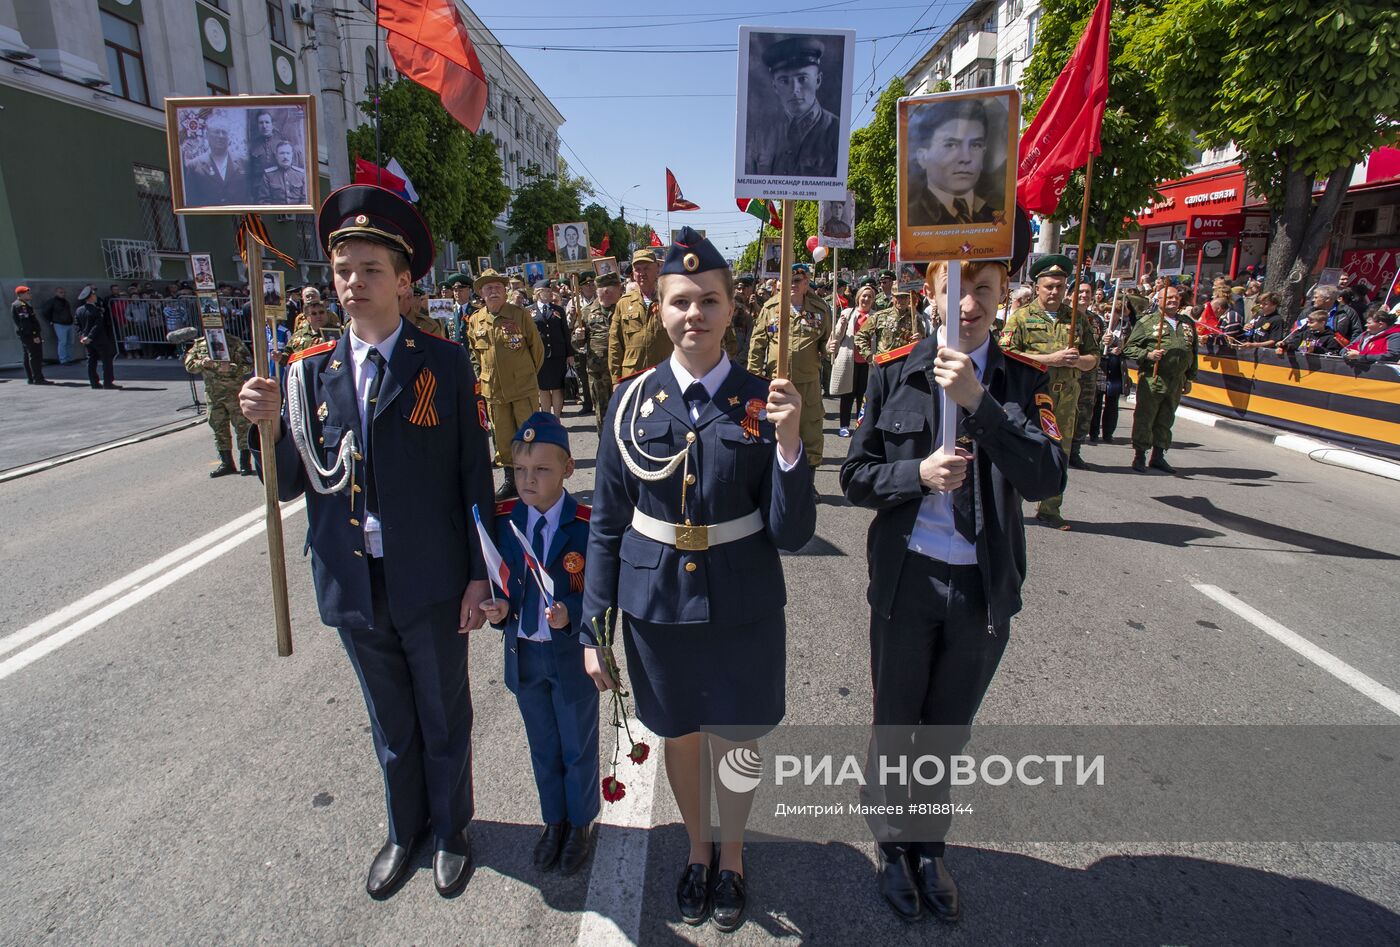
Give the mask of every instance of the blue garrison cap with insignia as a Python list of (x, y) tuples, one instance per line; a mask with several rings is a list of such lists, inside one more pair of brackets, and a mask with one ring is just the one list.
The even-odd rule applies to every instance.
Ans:
[(571, 457), (568, 432), (556, 416), (549, 412), (537, 411), (531, 415), (513, 437), (513, 442), (532, 444), (543, 443), (552, 444), (561, 448)]
[(676, 239), (670, 248), (660, 269), (660, 275), (677, 274), (693, 275), (698, 273), (716, 269), (728, 269), (729, 265), (721, 254), (708, 239), (688, 226), (684, 226), (680, 231)]

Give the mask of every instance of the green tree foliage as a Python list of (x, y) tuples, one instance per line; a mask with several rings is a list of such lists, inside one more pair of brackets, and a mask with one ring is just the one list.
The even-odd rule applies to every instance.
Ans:
[[(1184, 175), (1191, 151), (1191, 137), (1172, 122), (1160, 98), (1170, 93), (1157, 82), (1162, 73), (1153, 61), (1144, 62), (1130, 53), (1134, 35), (1145, 28), (1170, 26), (1172, 40), (1184, 55), (1199, 56), (1198, 33), (1182, 30), (1162, 12), (1164, 0), (1114, 0), (1111, 24), (1109, 72), (1110, 90), (1102, 127), (1102, 154), (1095, 159), (1086, 245), (1090, 251), (1095, 243), (1122, 238), (1139, 210), (1157, 194), (1157, 183)], [(1080, 40), (1096, 0), (1050, 0), (1043, 7), (1034, 53), (1022, 77), (1024, 118), (1031, 121)], [(1084, 174), (1082, 169), (1071, 175), (1052, 220), (1061, 223), (1080, 216), (1083, 204)], [(1078, 228), (1064, 236), (1078, 243)], [(1173, 76), (1169, 83), (1174, 86), (1181, 80)]]
[(1378, 146), (1396, 143), (1400, 129), (1400, 6), (1363, 0), (1273, 0), (1263, 3), (1235, 0), (1164, 0), (1159, 17), (1142, 23), (1130, 41), (1131, 58), (1152, 68), (1153, 90), (1178, 122), (1195, 130), (1203, 144), (1215, 148), (1234, 141), (1249, 180), (1267, 195), (1274, 212), (1267, 266), (1267, 289), (1283, 291), (1291, 312), (1329, 235), (1355, 165)]
[[(376, 155), (374, 124), (363, 124), (347, 133), (352, 171), (354, 157), (362, 157), (383, 167), (391, 156), (397, 158), (412, 181), (419, 196), (418, 208), (437, 239), (455, 241), (463, 258), (490, 254), (496, 245), (493, 221), (504, 209), (510, 197), (493, 137), (486, 133), (472, 135), (448, 113), (434, 94), (405, 78), (380, 87), (380, 153)], [(364, 103), (365, 110), (373, 111), (373, 103)]]
[(527, 182), (517, 189), (512, 204), (507, 226), (511, 237), (511, 252), (532, 260), (552, 260), (554, 256), (547, 244), (550, 228), (557, 223), (582, 219), (581, 203), (582, 183), (580, 179), (559, 176), (543, 173), (536, 165), (530, 165), (521, 172)]

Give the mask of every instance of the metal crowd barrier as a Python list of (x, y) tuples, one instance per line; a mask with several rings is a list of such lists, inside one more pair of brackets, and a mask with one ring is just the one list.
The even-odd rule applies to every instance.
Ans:
[[(172, 299), (128, 297), (112, 299), (111, 304), (121, 352), (128, 355), (152, 358), (179, 356), (182, 347), (167, 341), (168, 333), (187, 327), (200, 328), (198, 297), (179, 297)], [(245, 299), (232, 297), (219, 297), (220, 313), (223, 318), (226, 332), (236, 335), (246, 343), (252, 342), (250, 320), (241, 312)]]

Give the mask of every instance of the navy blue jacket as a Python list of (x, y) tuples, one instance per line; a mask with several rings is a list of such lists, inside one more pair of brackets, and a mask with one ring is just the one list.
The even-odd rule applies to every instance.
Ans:
[[(667, 624), (742, 623), (768, 617), (782, 610), (787, 600), (779, 550), (797, 551), (815, 535), (816, 512), (813, 473), (804, 459), (784, 473), (777, 463), (774, 424), (760, 420), (758, 438), (750, 437), (741, 426), (749, 401), (767, 404), (768, 383), (733, 363), (721, 388), (694, 424), (667, 359), (650, 376), (621, 381), (611, 398), (598, 455), (581, 634), (591, 637), (591, 618), (602, 619), (610, 605), (643, 621)], [(638, 383), (644, 386), (636, 401), (652, 403), (649, 415), (633, 421), (630, 405), (623, 428), (629, 452), (645, 470), (661, 467), (638, 457), (627, 429), (631, 428), (639, 448), (654, 456), (673, 455), (685, 446), (688, 432), (696, 435), (689, 469), (697, 481), (686, 487), (686, 516), (695, 524), (714, 525), (760, 511), (765, 528), (745, 538), (698, 552), (686, 552), (643, 536), (629, 528), (634, 508), (667, 523), (681, 523), (682, 467), (660, 482), (641, 481), (625, 467), (612, 429), (622, 393)]]
[[(477, 504), (488, 530), (493, 526), (494, 506), (491, 459), (476, 407), (473, 371), (464, 348), (405, 323), (388, 361), (373, 421), (374, 474), (378, 491), (386, 585), (391, 610), (400, 613), (463, 596), (467, 582), (488, 577), (471, 518), (471, 505)], [(373, 611), (362, 523), (365, 515), (364, 462), (355, 462), (355, 489), (325, 496), (308, 487), (307, 474), (290, 436), (284, 403), (281, 438), (275, 446), (280, 500), (289, 501), (305, 493), (309, 526), (306, 540), (322, 622), (333, 627), (371, 627)], [(304, 351), (310, 428), (324, 467), (332, 465), (345, 432), (360, 429), (348, 332), (339, 339)]]
[[(558, 528), (553, 537), (543, 564), (553, 583), (556, 601), (567, 608), (571, 624), (563, 629), (551, 629), (551, 642), (559, 671), (556, 678), (567, 704), (597, 695), (596, 686), (583, 668), (583, 646), (578, 636), (578, 624), (582, 610), (582, 584), (588, 549), (590, 509), (565, 492)], [(499, 505), (496, 535), (497, 546), (510, 573), (508, 594), (511, 611), (504, 625), (493, 626), (504, 631), (504, 681), (511, 693), (518, 693), (519, 677), (517, 643), (526, 583), (534, 585), (534, 579), (527, 574), (522, 547), (509, 528), (512, 522), (528, 540), (529, 506), (514, 500)], [(571, 580), (581, 583), (578, 591), (573, 590)]]
[[(1022, 606), (1020, 591), (1027, 570), (1021, 507), (1023, 499), (1036, 501), (1063, 493), (1067, 480), (1067, 460), (1059, 440), (1046, 434), (1055, 427), (1046, 371), (1003, 353), (993, 338), (982, 377), (986, 391), (976, 412), (963, 418), (960, 433), (972, 437), (976, 446), (975, 470), (982, 499), (983, 525), (975, 547), (992, 625), (1004, 626)], [(939, 390), (932, 376), (938, 341), (930, 336), (914, 345), (909, 355), (872, 366), (865, 401), (865, 415), (840, 474), (844, 493), (853, 504), (878, 511), (868, 531), (867, 556), (870, 581), (867, 596), (870, 607), (889, 619), (898, 585), (909, 543), (923, 497), (928, 492), (920, 480), (919, 463), (938, 448)]]

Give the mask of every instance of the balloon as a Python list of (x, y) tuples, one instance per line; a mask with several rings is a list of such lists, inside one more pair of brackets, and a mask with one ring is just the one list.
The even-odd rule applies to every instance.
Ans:
[(815, 263), (820, 263), (824, 261), (828, 255), (828, 248), (824, 246), (818, 246), (812, 250), (812, 257)]
[(818, 237), (814, 235), (808, 238), (806, 242), (806, 247), (810, 253), (815, 253), (818, 245)]

